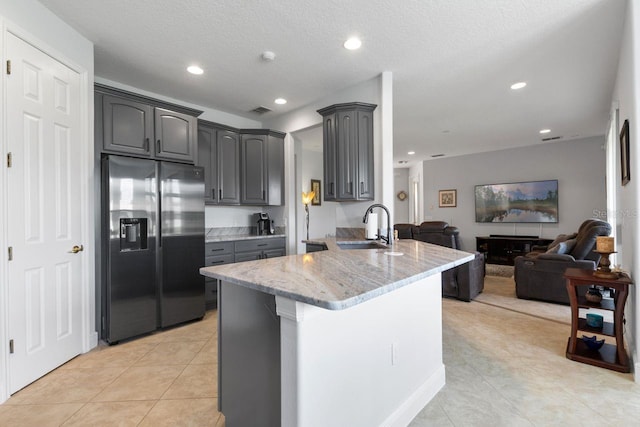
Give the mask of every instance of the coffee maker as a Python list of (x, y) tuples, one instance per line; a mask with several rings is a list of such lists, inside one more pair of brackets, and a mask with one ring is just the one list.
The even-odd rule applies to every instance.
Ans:
[(269, 217), (268, 213), (261, 212), (256, 214), (257, 218), (257, 235), (270, 235), (274, 234), (274, 228), (273, 221)]

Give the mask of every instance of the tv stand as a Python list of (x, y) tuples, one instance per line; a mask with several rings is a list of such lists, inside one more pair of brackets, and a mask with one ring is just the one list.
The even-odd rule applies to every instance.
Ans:
[(489, 236), (476, 237), (476, 250), (484, 254), (486, 262), (491, 264), (510, 265), (514, 265), (514, 261), (517, 256), (521, 256), (531, 252), (533, 246), (546, 246), (552, 242), (552, 239), (546, 239), (535, 236), (507, 235), (491, 235)]

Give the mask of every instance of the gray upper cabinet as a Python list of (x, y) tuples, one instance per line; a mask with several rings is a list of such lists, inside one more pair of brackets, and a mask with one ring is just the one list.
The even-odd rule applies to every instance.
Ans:
[(237, 132), (228, 130), (219, 130), (217, 133), (217, 149), (219, 186), (218, 195), (221, 204), (236, 204), (240, 203), (240, 146), (239, 135)]
[(374, 189), (373, 120), (373, 115), (376, 105), (357, 102), (349, 103), (333, 105), (317, 111), (323, 116), (324, 178), (325, 182), (324, 191), (324, 198), (328, 201), (374, 200)]
[(96, 129), (102, 129), (101, 133), (96, 132), (96, 143), (101, 152), (121, 154), (191, 163), (195, 163), (197, 152), (197, 117), (201, 111), (164, 102), (143, 96), (97, 84), (96, 85)]
[(241, 204), (252, 205), (282, 205), (284, 197), (283, 189), (284, 185), (284, 134), (279, 131), (262, 130), (243, 130), (241, 140)]
[(155, 153), (157, 158), (190, 162), (195, 162), (197, 141), (196, 136), (197, 119), (195, 117), (162, 108), (155, 108)]
[(239, 184), (240, 178), (240, 151), (239, 134), (220, 125), (200, 120), (198, 126), (198, 165), (204, 167), (205, 179), (205, 204), (221, 204), (236, 205), (240, 203), (240, 188)]
[(102, 108), (103, 112), (103, 146), (105, 150), (147, 157), (151, 157), (151, 140), (153, 136), (153, 107), (130, 99), (104, 95)]

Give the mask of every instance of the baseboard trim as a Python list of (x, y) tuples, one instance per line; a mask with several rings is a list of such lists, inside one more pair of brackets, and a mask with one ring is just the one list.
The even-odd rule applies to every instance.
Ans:
[(445, 366), (441, 364), (441, 367), (430, 377), (399, 407), (380, 425), (384, 427), (406, 427), (416, 416), (435, 396), (445, 385)]

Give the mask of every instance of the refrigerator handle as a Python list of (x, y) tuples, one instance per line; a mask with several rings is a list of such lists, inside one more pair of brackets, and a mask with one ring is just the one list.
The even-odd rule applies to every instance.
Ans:
[(159, 198), (158, 196), (158, 205), (157, 220), (156, 218), (157, 224), (157, 235), (158, 247), (161, 248), (162, 246), (162, 199), (161, 194)]

